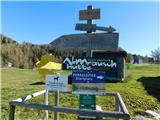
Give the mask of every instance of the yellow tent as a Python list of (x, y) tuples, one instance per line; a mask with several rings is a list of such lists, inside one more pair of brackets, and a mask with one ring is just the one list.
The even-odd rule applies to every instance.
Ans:
[(53, 62), (53, 56), (48, 54), (46, 55), (45, 55), (41, 57), (41, 61), (38, 61), (36, 64), (36, 68), (37, 66), (40, 76), (40, 80), (43, 81), (45, 80), (45, 76), (48, 74), (56, 74), (56, 71), (54, 70), (61, 70), (62, 65), (59, 63), (57, 63)]
[(53, 62), (53, 56), (48, 54), (44, 55), (40, 58), (42, 59), (36, 63), (36, 67), (39, 68), (43, 66), (49, 62)]
[(49, 69), (52, 70), (50, 69), (57, 70), (61, 70), (61, 65), (62, 64), (53, 62), (49, 62), (43, 66), (42, 66), (38, 69)]

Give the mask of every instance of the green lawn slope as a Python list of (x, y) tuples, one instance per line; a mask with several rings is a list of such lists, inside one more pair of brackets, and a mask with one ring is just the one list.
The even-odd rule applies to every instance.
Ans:
[[(160, 113), (160, 65), (133, 65), (129, 64), (127, 65), (126, 66), (126, 76), (125, 81), (121, 82), (113, 83), (106, 83), (106, 91), (113, 92), (118, 92), (120, 93), (125, 104), (128, 109), (131, 116), (133, 118), (135, 114), (140, 113), (148, 109), (153, 110), (159, 113)], [(6, 68), (2, 68), (1, 71), (2, 76), (1, 81), (1, 116), (2, 120), (8, 120), (9, 112), (9, 101), (16, 99), (20, 97), (25, 96), (34, 92), (44, 89), (44, 85), (30, 85), (36, 82), (39, 82), (39, 78), (38, 73), (37, 71), (28, 69)], [(18, 107), (17, 106), (15, 115), (16, 120), (25, 120), (32, 119), (37, 120), (42, 119), (43, 115), (43, 111)], [(78, 108), (79, 102), (79, 96), (77, 95), (61, 94), (60, 97), (60, 106)], [(114, 111), (115, 106), (114, 105), (114, 98), (110, 97), (102, 97), (98, 96), (96, 97), (97, 101), (97, 104), (101, 106), (103, 110), (108, 111)], [(60, 120), (69, 120), (76, 119), (77, 115), (60, 113)], [(44, 96), (42, 95), (41, 95), (29, 101), (29, 102), (36, 103), (43, 103)], [(53, 105), (54, 98), (52, 94), (50, 92), (49, 97), (49, 105)], [(49, 112), (49, 119), (53, 119), (53, 112)], [(61, 74), (69, 74), (72, 72), (66, 72), (66, 71)]]

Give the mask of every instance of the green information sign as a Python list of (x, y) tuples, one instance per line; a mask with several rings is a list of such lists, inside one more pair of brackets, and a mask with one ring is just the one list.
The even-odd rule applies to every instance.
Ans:
[(80, 94), (80, 100), (79, 98), (80, 102), (79, 101), (80, 105), (79, 108), (82, 109), (87, 109), (96, 110), (96, 95), (87, 95), (83, 94), (85, 95)]

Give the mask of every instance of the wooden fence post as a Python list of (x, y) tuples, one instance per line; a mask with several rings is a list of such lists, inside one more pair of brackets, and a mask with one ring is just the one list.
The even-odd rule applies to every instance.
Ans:
[(10, 104), (10, 109), (9, 120), (14, 120), (15, 116), (15, 106), (11, 105)]

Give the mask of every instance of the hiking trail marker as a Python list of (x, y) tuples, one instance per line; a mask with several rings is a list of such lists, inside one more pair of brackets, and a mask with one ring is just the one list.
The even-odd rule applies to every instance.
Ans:
[(96, 30), (105, 31), (109, 32), (107, 33), (111, 33), (115, 31), (116, 31), (116, 29), (110, 26), (108, 27), (96, 26), (96, 24), (91, 24), (93, 23), (93, 19), (100, 19), (100, 9), (92, 9), (92, 7), (90, 4), (87, 8), (87, 10), (80, 10), (79, 13), (79, 20), (87, 20), (87, 24), (79, 24), (81, 23), (76, 24), (75, 30), (83, 31), (87, 31), (87, 33), (97, 32), (96, 31)]

